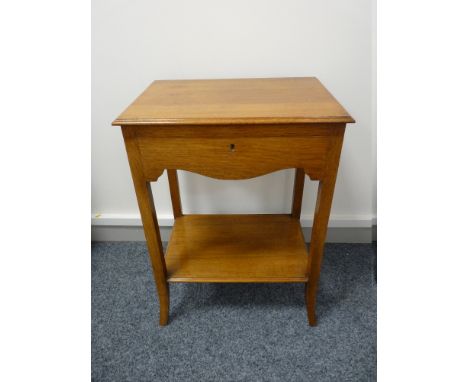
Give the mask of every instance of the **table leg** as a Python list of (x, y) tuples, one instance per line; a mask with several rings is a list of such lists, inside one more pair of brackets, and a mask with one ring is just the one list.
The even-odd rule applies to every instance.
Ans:
[(300, 219), (302, 203), (303, 192), (304, 186), (305, 174), (304, 169), (297, 168), (295, 172), (295, 177), (293, 193), (293, 198), (292, 202), (291, 213), (292, 217), (297, 218), (295, 219)]
[[(155, 281), (159, 298), (160, 308), (160, 317), (159, 322), (162, 326), (167, 325), (169, 314), (169, 287), (167, 281), (167, 274), (166, 267), (154, 203), (150, 182), (144, 176), (141, 164), (138, 147), (134, 138), (133, 133), (130, 129), (122, 128), (132, 176), (142, 221)], [(163, 171), (162, 169), (159, 176)]]
[(179, 186), (178, 179), (177, 170), (173, 169), (167, 169), (168, 178), (171, 198), (174, 218), (182, 216), (182, 207), (181, 203)]
[(315, 327), (316, 323), (315, 311), (316, 296), (318, 285), (324, 245), (326, 237), (327, 229), (333, 194), (334, 185), (334, 181), (321, 181), (319, 186), (313, 225), (311, 239), (309, 261), (308, 270), (309, 268), (309, 280), (306, 286), (306, 299), (309, 324)]
[(320, 270), (323, 256), (323, 252), (328, 226), (329, 219), (332, 203), (335, 184), (343, 139), (343, 135), (337, 137), (333, 148), (330, 154), (328, 167), (324, 176), (319, 183), (311, 237), (310, 252), (308, 263), (308, 270), (309, 278), (306, 287), (305, 295), (309, 325), (316, 326), (316, 316), (315, 312), (316, 302), (316, 296), (319, 282)]
[(146, 182), (146, 184), (139, 186), (135, 185), (136, 192), (139, 206), (143, 223), (144, 230), (153, 271), (154, 278), (156, 283), (160, 306), (160, 318), (159, 323), (163, 326), (168, 323), (169, 309), (169, 287), (167, 281), (167, 274), (159, 228), (156, 215), (150, 182)]

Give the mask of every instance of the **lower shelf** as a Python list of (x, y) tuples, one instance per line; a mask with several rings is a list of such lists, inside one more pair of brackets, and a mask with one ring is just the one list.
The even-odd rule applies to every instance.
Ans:
[(166, 263), (169, 282), (307, 282), (307, 252), (299, 221), (287, 215), (186, 215), (176, 219), (166, 253)]

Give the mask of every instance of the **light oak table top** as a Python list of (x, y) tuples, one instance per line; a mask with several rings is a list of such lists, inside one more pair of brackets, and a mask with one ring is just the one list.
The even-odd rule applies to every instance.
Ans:
[(270, 78), (248, 79), (202, 80), (161, 80), (155, 81), (114, 121), (112, 125), (158, 125), (163, 124), (196, 125), (219, 124), (273, 124), (322, 122), (337, 123), (351, 123), (355, 121), (321, 83), (317, 78), (310, 77), (302, 78)]

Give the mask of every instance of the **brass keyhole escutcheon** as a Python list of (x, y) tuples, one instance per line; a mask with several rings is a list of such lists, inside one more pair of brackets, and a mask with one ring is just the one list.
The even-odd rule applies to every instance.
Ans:
[(235, 151), (235, 144), (231, 143), (229, 146), (230, 151), (233, 152)]

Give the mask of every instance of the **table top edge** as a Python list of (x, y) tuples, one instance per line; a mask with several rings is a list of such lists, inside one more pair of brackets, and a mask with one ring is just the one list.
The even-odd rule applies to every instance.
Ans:
[(350, 116), (344, 116), (338, 117), (335, 116), (331, 117), (309, 118), (301, 118), (297, 117), (293, 118), (262, 117), (256, 118), (197, 118), (157, 119), (123, 119), (117, 118), (112, 122), (112, 126), (125, 126), (129, 125), (133, 126), (164, 125), (176, 126), (197, 125), (245, 125), (276, 124), (280, 125), (285, 124), (297, 124), (332, 123), (355, 123), (355, 120)]

